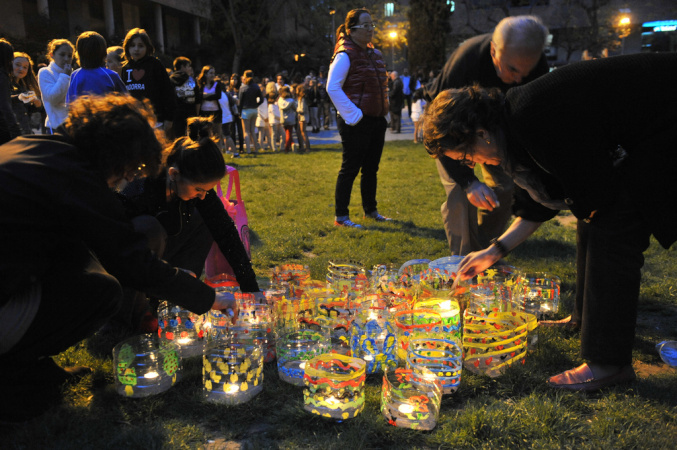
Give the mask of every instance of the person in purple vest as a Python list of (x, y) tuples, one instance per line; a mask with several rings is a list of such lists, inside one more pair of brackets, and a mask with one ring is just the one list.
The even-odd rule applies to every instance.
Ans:
[(327, 92), (338, 112), (337, 123), (343, 146), (342, 164), (338, 174), (335, 192), (335, 226), (364, 228), (349, 219), (349, 205), (353, 182), (361, 169), (361, 185), (362, 205), (366, 217), (380, 222), (392, 220), (378, 213), (376, 200), (377, 180), (377, 173), (383, 149), (387, 124), (385, 117), (388, 112), (387, 77), (385, 62), (382, 53), (374, 48), (372, 43), (375, 27), (369, 11), (365, 9), (357, 9), (349, 11), (344, 22), (337, 30), (337, 40), (328, 75)]

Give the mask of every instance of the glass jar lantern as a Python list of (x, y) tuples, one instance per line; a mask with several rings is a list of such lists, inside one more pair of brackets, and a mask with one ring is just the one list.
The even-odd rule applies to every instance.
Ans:
[(411, 369), (399, 368), (386, 370), (384, 374), (381, 395), (381, 412), (390, 425), (419, 430), (431, 430), (437, 425), (441, 400), (441, 390), (434, 382), (428, 381), (423, 377), (415, 377)]
[(159, 394), (166, 391), (179, 380), (182, 367), (179, 345), (173, 342), (161, 341), (153, 333), (131, 337), (117, 344), (113, 350), (116, 389), (119, 394), (128, 397), (139, 398)]
[(306, 362), (304, 373), (304, 380), (306, 388), (304, 392), (304, 409), (314, 414), (339, 420), (353, 418), (363, 410), (365, 401), (364, 386), (366, 375), (365, 368), (366, 364), (363, 360), (338, 354), (323, 354)]
[(163, 341), (172, 341), (180, 345), (182, 359), (202, 354), (204, 343), (204, 330), (201, 328), (205, 318), (179, 306), (163, 301), (158, 308), (158, 332), (159, 338)]
[(207, 401), (232, 405), (243, 403), (250, 400), (261, 392), (263, 388), (263, 368), (264, 352), (261, 344), (251, 340), (245, 341), (227, 337), (222, 339), (208, 339), (203, 356), (203, 367), (202, 374), (204, 395)]
[(375, 307), (364, 304), (357, 312), (351, 326), (351, 348), (352, 356), (365, 359), (367, 373), (374, 373), (381, 372), (387, 367), (395, 367), (397, 363), (397, 337), (390, 311), (385, 307)]
[(412, 370), (415, 376), (419, 378), (425, 378), (436, 383), (440, 388), (443, 395), (455, 392), (460, 385), (463, 360), (463, 352), (458, 342), (452, 339), (414, 339), (409, 341), (409, 348), (407, 354), (407, 367)]

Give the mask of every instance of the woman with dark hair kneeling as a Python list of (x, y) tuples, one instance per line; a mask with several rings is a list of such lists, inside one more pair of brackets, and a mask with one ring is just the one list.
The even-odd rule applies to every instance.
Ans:
[(155, 175), (162, 163), (162, 147), (153, 129), (155, 121), (150, 105), (126, 95), (112, 94), (104, 97), (81, 97), (72, 104), (67, 119), (54, 135), (32, 135), (18, 138), (0, 147), (0, 306), (0, 361), (0, 421), (22, 421), (38, 415), (61, 399), (61, 384), (91, 371), (84, 367), (76, 371), (61, 369), (51, 358), (90, 335), (121, 308), (123, 301), (122, 288), (127, 286), (181, 305), (199, 314), (209, 310), (235, 307), (234, 302), (187, 274), (161, 260), (149, 250), (144, 236), (135, 232), (120, 201), (112, 190), (123, 180), (131, 180), (140, 175)]
[(525, 85), (511, 89), (503, 96), (500, 92), (472, 87), (443, 91), (425, 112), (424, 143), (432, 157), (444, 155), (473, 167), (477, 163), (501, 165), (521, 189), (516, 190), (513, 211), (517, 218), (505, 233), (487, 249), (467, 255), (457, 271), (462, 278), (469, 278), (489, 267), (526, 239), (544, 222), (555, 216), (560, 209), (570, 209), (578, 219), (576, 299), (571, 321), (580, 323), (582, 356), (588, 363), (548, 379), (549, 386), (570, 390), (590, 391), (636, 379), (631, 362), (643, 256), (652, 234), (665, 249), (677, 241), (677, 192), (673, 171), (677, 164), (677, 109), (655, 107), (677, 103), (677, 84), (673, 81), (677, 68), (677, 54), (664, 53), (622, 56), (570, 64)]
[[(226, 173), (223, 157), (211, 134), (212, 123), (208, 118), (188, 118), (189, 136), (178, 138), (170, 147), (165, 166), (158, 176), (137, 180), (127, 185), (122, 191), (123, 201), (136, 229), (147, 236), (151, 249), (158, 255), (177, 267), (189, 270), (199, 277), (203, 270), (211, 245), (215, 242), (232, 267), (243, 292), (252, 292), (261, 295), (249, 257), (233, 222), (214, 189)], [(144, 295), (130, 296), (127, 309), (121, 312), (120, 320), (133, 332), (137, 331), (148, 308)], [(155, 313), (153, 304), (151, 313)]]

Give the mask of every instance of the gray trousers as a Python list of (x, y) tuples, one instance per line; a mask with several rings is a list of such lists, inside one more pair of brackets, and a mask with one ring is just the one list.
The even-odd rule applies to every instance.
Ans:
[(512, 197), (514, 185), (512, 180), (499, 166), (481, 165), (485, 184), (496, 192), (500, 205), (492, 211), (477, 208), (468, 201), (465, 191), (449, 176), (439, 160), (436, 160), (438, 172), (447, 195), (447, 201), (441, 205), (441, 213), (449, 245), (451, 255), (466, 255), (471, 252), (482, 250), (489, 245), (491, 239), (500, 235), (504, 231), (511, 216)]

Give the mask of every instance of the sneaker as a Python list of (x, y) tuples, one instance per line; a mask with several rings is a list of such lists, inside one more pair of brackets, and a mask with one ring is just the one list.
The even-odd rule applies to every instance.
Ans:
[(340, 227), (346, 227), (362, 229), (365, 228), (361, 225), (353, 222), (349, 219), (347, 219), (343, 221), (339, 221), (335, 220), (334, 225)]
[(370, 218), (374, 220), (379, 222), (392, 221), (392, 218), (387, 217), (382, 215), (377, 212), (376, 212), (363, 216), (366, 218)]

